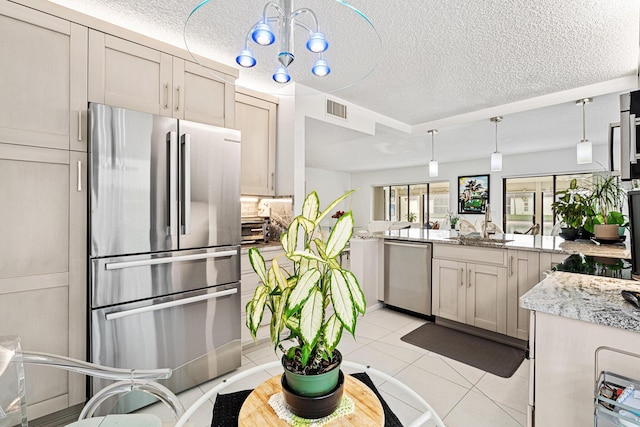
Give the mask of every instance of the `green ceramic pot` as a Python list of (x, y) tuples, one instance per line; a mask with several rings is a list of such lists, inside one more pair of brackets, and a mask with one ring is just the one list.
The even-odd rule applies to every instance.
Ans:
[(327, 394), (336, 388), (338, 382), (342, 357), (341, 353), (336, 348), (333, 353), (337, 355), (339, 362), (333, 369), (325, 373), (314, 375), (305, 375), (292, 372), (285, 368), (284, 360), (286, 356), (282, 357), (283, 366), (286, 379), (288, 385), (292, 391), (301, 396), (313, 397), (320, 396)]

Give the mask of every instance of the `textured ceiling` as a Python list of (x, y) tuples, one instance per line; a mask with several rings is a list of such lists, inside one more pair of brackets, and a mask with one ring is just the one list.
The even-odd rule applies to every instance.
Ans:
[[(639, 0), (526, 0), (498, 1), (439, 0), (407, 2), (351, 0), (351, 4), (366, 14), (374, 24), (381, 41), (379, 45), (371, 27), (354, 12), (337, 1), (325, 0), (297, 0), (296, 7), (311, 7), (317, 14), (322, 28), (331, 43), (327, 56), (332, 68), (331, 79), (310, 79), (305, 71), (310, 65), (299, 40), (293, 78), (300, 83), (332, 93), (337, 97), (415, 127), (432, 122), (571, 89), (636, 75), (638, 66)], [(212, 0), (195, 13), (185, 28), (186, 18), (200, 0), (54, 0), (66, 6), (182, 47), (186, 40), (193, 51), (232, 66), (248, 29), (259, 19), (263, 2), (243, 0)], [(308, 120), (309, 129), (323, 131), (323, 143), (327, 143), (327, 135), (335, 135), (331, 142), (342, 152), (350, 146), (361, 148), (375, 146), (368, 169), (377, 168), (375, 155), (386, 156), (386, 166), (410, 166), (431, 156), (425, 152), (426, 135), (400, 135), (380, 129), (375, 139), (363, 138)], [(241, 70), (239, 84), (272, 93), (274, 87), (270, 81), (275, 63), (255, 47), (259, 65), (253, 70)], [(537, 139), (502, 149), (506, 155), (539, 149)], [(307, 141), (307, 155), (317, 152), (318, 158), (309, 161), (308, 166), (327, 167), (321, 156), (321, 147), (316, 148), (311, 137)], [(483, 120), (474, 130), (483, 134), (492, 130), (490, 123)], [(574, 108), (566, 111), (565, 120), (576, 121)], [(448, 160), (445, 148), (436, 150), (444, 161)], [(564, 146), (574, 145), (577, 137), (573, 133)], [(509, 133), (509, 119), (504, 118), (505, 139)], [(446, 140), (446, 132), (442, 128), (437, 140)], [(549, 141), (562, 135), (558, 133), (544, 138)], [(458, 141), (470, 140), (468, 132), (465, 138), (458, 134)], [(458, 145), (453, 151), (470, 153)], [(346, 164), (335, 169), (355, 170)], [(581, 122), (579, 112), (577, 122), (579, 138)], [(459, 125), (450, 132), (464, 132)], [(358, 81), (377, 65), (366, 79)], [(337, 91), (354, 82), (358, 83)]]

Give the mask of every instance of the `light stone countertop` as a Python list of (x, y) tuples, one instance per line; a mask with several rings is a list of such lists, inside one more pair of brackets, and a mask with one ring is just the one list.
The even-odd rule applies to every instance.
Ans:
[(640, 309), (625, 301), (619, 292), (623, 290), (640, 291), (640, 282), (636, 281), (555, 271), (551, 273), (541, 282), (520, 298), (521, 307), (528, 309), (569, 318), (636, 332), (640, 332)]
[[(567, 241), (558, 236), (551, 236), (511, 234), (493, 234), (490, 239), (484, 239), (461, 236), (457, 231), (428, 229), (424, 228), (408, 228), (406, 229), (388, 231), (375, 236), (387, 239), (449, 244), (522, 250), (528, 250), (545, 252), (588, 255), (630, 259), (631, 255), (628, 243), (624, 244), (613, 244), (599, 245), (589, 240)], [(491, 239), (499, 241), (492, 243)]]

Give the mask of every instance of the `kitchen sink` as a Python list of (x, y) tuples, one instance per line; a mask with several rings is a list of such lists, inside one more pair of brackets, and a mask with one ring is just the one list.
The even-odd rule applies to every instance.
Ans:
[(514, 241), (513, 239), (507, 239), (503, 238), (491, 237), (485, 238), (477, 236), (455, 236), (446, 238), (450, 240), (455, 240), (459, 241), (463, 243), (489, 243), (502, 244)]

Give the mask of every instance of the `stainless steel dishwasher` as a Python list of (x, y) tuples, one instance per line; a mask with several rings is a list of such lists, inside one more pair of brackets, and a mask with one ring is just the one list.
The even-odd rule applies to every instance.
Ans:
[(431, 316), (431, 278), (432, 244), (392, 240), (385, 240), (384, 245), (384, 303), (396, 307), (424, 315)]

